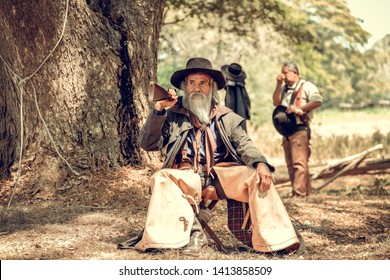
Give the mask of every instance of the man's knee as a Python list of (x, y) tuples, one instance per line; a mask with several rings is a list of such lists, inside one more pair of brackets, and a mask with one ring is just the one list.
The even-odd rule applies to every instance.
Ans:
[(164, 169), (161, 169), (157, 171), (153, 174), (153, 177), (157, 177), (168, 178), (170, 177), (171, 171), (173, 169), (166, 168), (162, 168)]

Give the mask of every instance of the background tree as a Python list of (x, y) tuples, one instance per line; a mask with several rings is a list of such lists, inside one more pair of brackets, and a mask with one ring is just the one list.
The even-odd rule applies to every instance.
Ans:
[(296, 9), (308, 17), (308, 27), (315, 31), (317, 40), (317, 44), (308, 49), (308, 44), (304, 44), (295, 48), (300, 57), (299, 59), (306, 69), (304, 73), (307, 78), (316, 82), (326, 93), (324, 101), (331, 105), (348, 95), (356, 91), (356, 75), (364, 65), (363, 54), (359, 51), (359, 47), (363, 46), (368, 40), (369, 33), (363, 30), (360, 24), (360, 20), (352, 16), (345, 1), (341, 0), (332, 0), (330, 1), (318, 0), (305, 1), (301, 0), (294, 0), (293, 4)]
[[(364, 100), (366, 103), (368, 98), (374, 105), (381, 101), (386, 103), (390, 101), (390, 33), (377, 42), (371, 49), (364, 52), (365, 64), (366, 67), (361, 70), (359, 78), (357, 82), (359, 91), (357, 95), (359, 96), (360, 100)], [(350, 96), (348, 97), (351, 99), (354, 97)]]
[[(141, 152), (136, 140), (139, 129), (149, 109), (145, 94), (149, 81), (155, 78), (157, 61), (157, 48), (163, 12), (164, 0), (155, 1), (127, 0), (83, 1), (79, 0), (43, 1), (3, 0), (0, 9), (0, 54), (3, 60), (0, 64), (1, 115), (0, 120), (0, 177), (9, 176), (11, 166), (17, 167), (21, 144), (23, 149), (22, 164), (22, 173), (26, 172), (25, 183), (31, 186), (37, 185), (49, 188), (63, 184), (71, 170), (79, 174), (122, 164), (138, 164), (152, 157)], [(49, 139), (47, 131), (51, 133), (55, 146)], [(59, 154), (69, 162), (69, 168)], [(23, 130), (19, 128), (23, 119)], [(47, 56), (49, 58), (38, 68)], [(42, 120), (37, 109), (41, 110)], [(63, 34), (64, 20), (66, 23)]]

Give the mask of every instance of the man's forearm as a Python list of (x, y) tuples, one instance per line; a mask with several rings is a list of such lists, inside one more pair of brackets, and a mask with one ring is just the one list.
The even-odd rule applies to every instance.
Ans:
[(139, 144), (144, 150), (149, 151), (154, 151), (162, 149), (162, 129), (164, 122), (166, 118), (166, 114), (162, 115), (157, 115), (152, 112), (148, 117), (140, 132), (139, 139)]
[(273, 105), (276, 106), (280, 105), (281, 104), (282, 96), (281, 98), (282, 90), (282, 84), (277, 83), (276, 87), (273, 94)]

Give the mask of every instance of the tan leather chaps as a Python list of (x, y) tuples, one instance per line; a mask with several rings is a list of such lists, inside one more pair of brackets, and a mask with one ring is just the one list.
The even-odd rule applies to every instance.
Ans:
[[(143, 236), (141, 240), (135, 247), (139, 250), (144, 251), (149, 248), (180, 248), (188, 244), (192, 225), (194, 221), (194, 206), (201, 201), (201, 185), (200, 176), (191, 170), (163, 169), (152, 175), (152, 193), (149, 205)], [(227, 197), (235, 200), (249, 203), (249, 208), (252, 224), (252, 237), (253, 249), (260, 252), (271, 252), (299, 246), (299, 241), (287, 212), (273, 184), (268, 191), (261, 193), (256, 183), (256, 170), (245, 166), (231, 166), (229, 167), (213, 167)]]

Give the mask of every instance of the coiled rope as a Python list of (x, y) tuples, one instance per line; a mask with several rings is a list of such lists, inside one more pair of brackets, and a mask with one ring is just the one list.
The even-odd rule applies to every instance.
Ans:
[[(21, 135), (20, 139), (20, 151), (16, 182), (12, 189), (11, 195), (7, 204), (7, 210), (12, 202), (15, 190), (19, 183), (21, 170), (21, 165), (23, 150), (24, 143), (23, 138), (24, 133), (23, 110), (23, 105), (24, 87), (27, 81), (31, 79), (42, 67), (53, 53), (60, 43), (64, 35), (68, 16), (69, 6), (69, 0), (66, 0), (66, 5), (64, 19), (61, 34), (59, 39), (55, 45), (46, 57), (40, 64), (33, 73), (28, 76), (23, 78), (14, 71), (7, 63), (0, 54), (0, 60), (5, 64), (7, 68), (16, 78), (18, 82), (18, 86), (20, 94), (20, 131)], [(39, 117), (42, 122), (51, 142), (54, 147), (57, 154), (65, 163), (74, 174), (79, 175), (79, 173), (74, 170), (69, 163), (61, 154), (51, 134), (47, 124), (42, 115), (38, 104), (37, 97), (34, 85), (32, 85), (34, 94), (35, 106), (36, 106)]]

